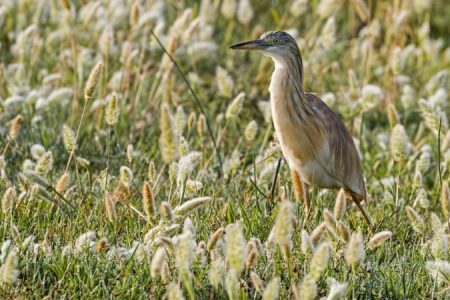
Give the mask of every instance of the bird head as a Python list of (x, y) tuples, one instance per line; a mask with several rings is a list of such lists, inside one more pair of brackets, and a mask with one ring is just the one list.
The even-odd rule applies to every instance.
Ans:
[(295, 40), (292, 36), (287, 33), (283, 31), (271, 31), (263, 34), (259, 39), (251, 41), (241, 43), (231, 46), (231, 49), (242, 50), (258, 50), (262, 52), (266, 55), (271, 57), (275, 59), (280, 58), (285, 58), (293, 54), (298, 56), (299, 52), (299, 49)]

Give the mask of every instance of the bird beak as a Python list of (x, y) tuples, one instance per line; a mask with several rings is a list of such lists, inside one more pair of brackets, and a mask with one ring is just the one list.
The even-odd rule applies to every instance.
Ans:
[(263, 50), (273, 45), (269, 43), (262, 39), (259, 39), (255, 40), (236, 44), (230, 47), (231, 49), (240, 50)]

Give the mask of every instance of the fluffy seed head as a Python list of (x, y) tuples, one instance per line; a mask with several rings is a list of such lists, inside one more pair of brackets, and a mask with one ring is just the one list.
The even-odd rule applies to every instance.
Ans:
[(318, 280), (321, 274), (326, 268), (328, 263), (330, 252), (330, 247), (329, 243), (325, 242), (324, 242), (317, 247), (315, 251), (312, 259), (310, 265), (310, 273), (313, 278), (317, 280)]
[(328, 295), (326, 299), (327, 300), (335, 300), (344, 298), (347, 291), (348, 286), (348, 282), (342, 282), (344, 283), (339, 282), (333, 278), (329, 278), (328, 282), (329, 286), (330, 286)]
[(13, 210), (14, 204), (16, 200), (16, 192), (14, 188), (15, 187), (10, 187), (4, 192), (1, 203), (2, 212), (5, 214), (9, 214)]
[(250, 143), (253, 142), (257, 134), (258, 130), (258, 125), (256, 121), (254, 120), (253, 120), (249, 122), (245, 129), (244, 134), (246, 141)]
[(393, 158), (396, 162), (403, 162), (406, 158), (408, 154), (409, 150), (408, 141), (408, 137), (404, 128), (401, 124), (396, 124), (393, 129), (391, 133), (390, 144), (391, 153)]
[(107, 124), (111, 126), (116, 124), (118, 121), (120, 113), (118, 104), (117, 95), (116, 93), (113, 93), (110, 99), (109, 99), (107, 108), (105, 112), (105, 117)]
[(216, 69), (216, 80), (218, 88), (220, 94), (228, 98), (230, 98), (232, 95), (234, 83), (231, 77), (225, 69), (219, 66)]
[(53, 156), (51, 152), (49, 151), (47, 151), (41, 156), (37, 163), (35, 167), (35, 171), (40, 175), (43, 176), (47, 174), (52, 168), (53, 164)]
[(156, 211), (156, 206), (152, 190), (150, 183), (146, 181), (143, 186), (142, 189), (142, 202), (144, 210), (148, 219), (152, 218), (154, 215)]
[(56, 191), (60, 193), (64, 192), (65, 188), (66, 188), (68, 180), (69, 180), (69, 174), (66, 172), (62, 174), (62, 175), (57, 182), (55, 188)]
[(390, 231), (383, 231), (376, 234), (372, 237), (368, 243), (368, 247), (369, 249), (373, 249), (382, 245), (387, 240), (392, 237), (392, 232)]
[(11, 140), (14, 140), (17, 136), (19, 132), (23, 119), (24, 118), (20, 115), (18, 115), (13, 119), (9, 132), (9, 136)]
[(201, 114), (198, 119), (197, 124), (197, 131), (200, 137), (203, 138), (205, 136), (206, 128), (206, 119), (204, 115), (202, 114)]
[(159, 275), (160, 277), (162, 265), (165, 260), (166, 256), (166, 252), (165, 248), (161, 246), (156, 251), (152, 259), (150, 269), (152, 278), (157, 278)]
[(91, 99), (93, 95), (103, 67), (103, 63), (102, 62), (98, 62), (92, 70), (90, 74), (86, 83), (85, 89), (84, 91), (85, 101), (89, 101)]
[(167, 287), (167, 299), (172, 300), (183, 300), (185, 299), (181, 290), (177, 283), (171, 282)]
[(221, 227), (215, 231), (212, 235), (209, 241), (208, 240), (207, 249), (208, 251), (212, 251), (215, 247), (217, 243), (222, 236), (224, 232), (224, 228)]
[(180, 272), (180, 273), (185, 274), (189, 274), (191, 266), (195, 256), (196, 243), (193, 241), (191, 232), (186, 232), (174, 238), (175, 260), (176, 266)]
[(343, 217), (345, 213), (346, 209), (346, 202), (345, 193), (344, 189), (340, 189), (340, 190), (337, 196), (335, 205), (334, 210), (334, 216), (336, 219), (337, 220), (341, 220)]
[(350, 238), (350, 231), (347, 225), (342, 221), (338, 221), (337, 227), (339, 235), (345, 242), (348, 242)]
[(239, 224), (237, 223), (235, 224), (231, 224), (227, 226), (225, 239), (226, 245), (226, 259), (231, 269), (239, 274), (244, 268), (246, 257), (246, 253), (245, 249), (246, 245), (246, 242)]
[(310, 257), (314, 251), (314, 246), (312, 241), (309, 235), (306, 230), (302, 230), (301, 237), (301, 248), (302, 252), (305, 256)]
[(263, 282), (259, 275), (256, 273), (252, 271), (250, 273), (250, 277), (253, 285), (256, 291), (261, 294), (263, 293)]
[(18, 277), (19, 273), (18, 269), (17, 271), (18, 263), (17, 252), (18, 252), (17, 248), (13, 247), (9, 252), (4, 263), (0, 268), (0, 282), (2, 283), (11, 285), (15, 283)]
[(238, 116), (242, 108), (243, 102), (245, 97), (245, 93), (243, 92), (241, 92), (241, 93), (237, 95), (229, 105), (226, 111), (225, 118), (228, 119), (232, 119)]
[(322, 222), (321, 224), (314, 229), (310, 236), (312, 241), (314, 245), (317, 245), (323, 234), (325, 232), (327, 228), (327, 224), (326, 222)]
[(246, 26), (249, 25), (249, 24), (252, 19), (254, 15), (254, 13), (250, 0), (240, 0), (237, 12), (237, 17), (240, 23)]
[(74, 132), (71, 128), (66, 125), (63, 125), (63, 139), (66, 150), (70, 153), (76, 148), (76, 137)]
[(274, 300), (278, 299), (279, 295), (280, 282), (280, 278), (276, 277), (274, 277), (267, 285), (265, 289), (264, 290), (262, 297), (263, 300)]
[(274, 227), (274, 232), (276, 241), (282, 251), (283, 255), (284, 255), (285, 259), (289, 259), (292, 246), (292, 240), (293, 224), (292, 220), (295, 218), (293, 213), (294, 209), (290, 201), (281, 201), (280, 204), (280, 209), (277, 216)]
[(223, 280), (225, 272), (225, 268), (224, 266), (225, 264), (222, 258), (218, 257), (211, 262), (210, 268), (208, 276), (209, 276), (209, 280), (212, 286), (217, 289), (219, 286), (223, 284)]
[(428, 271), (430, 275), (433, 280), (437, 280), (438, 283), (446, 283), (450, 282), (450, 263), (446, 261), (442, 260), (438, 260), (434, 261), (427, 261), (426, 264), (426, 268)]
[(161, 105), (160, 128), (161, 132), (159, 140), (161, 154), (162, 158), (165, 163), (169, 163), (175, 160), (178, 156), (177, 139), (174, 126), (170, 112), (169, 107), (165, 102)]
[(113, 223), (116, 221), (117, 217), (115, 206), (115, 202), (113, 198), (110, 194), (106, 194), (104, 199), (106, 212), (107, 214), (108, 219)]
[(407, 216), (413, 229), (418, 233), (422, 233), (423, 232), (424, 224), (423, 218), (410, 206), (406, 206), (406, 210)]
[(305, 300), (312, 300), (316, 298), (317, 294), (317, 288), (315, 280), (310, 274), (307, 274), (303, 279), (300, 285), (299, 291), (300, 299)]
[(167, 201), (163, 201), (160, 205), (160, 213), (164, 221), (168, 222), (172, 222), (174, 218), (173, 212), (171, 207), (169, 203)]
[(128, 188), (130, 188), (132, 184), (134, 176), (132, 171), (129, 167), (125, 166), (121, 166), (120, 169), (120, 180), (123, 185)]
[(345, 259), (348, 265), (353, 267), (351, 268), (356, 268), (363, 260), (365, 256), (365, 250), (362, 233), (358, 232), (354, 232), (356, 233), (352, 233), (350, 240), (345, 251)]

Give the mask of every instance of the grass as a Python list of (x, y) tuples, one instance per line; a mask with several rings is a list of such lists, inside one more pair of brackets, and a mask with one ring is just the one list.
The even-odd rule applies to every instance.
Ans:
[[(251, 1), (251, 11), (242, 0), (237, 15), (225, 9), (231, 1), (97, 1), (20, 1), (5, 1), (0, 7), (0, 190), (2, 197), (0, 236), (0, 298), (180, 298), (214, 298), (273, 299), (277, 285), (280, 299), (315, 293), (316, 298), (327, 297), (333, 288), (330, 277), (347, 285), (335, 298), (379, 299), (447, 298), (450, 279), (448, 244), (450, 141), (448, 125), (448, 103), (450, 55), (448, 23), (449, 7), (444, 1), (433, 1), (422, 10), (417, 0), (414, 6), (405, 1), (308, 1), (303, 12), (294, 7), (303, 1)], [(342, 117), (360, 149), (368, 195), (365, 207), (377, 228), (371, 233), (359, 211), (348, 203), (343, 220), (351, 233), (362, 232), (364, 258), (352, 267), (345, 261), (351, 245), (331, 223), (323, 224), (325, 208), (333, 212), (337, 192), (312, 189), (312, 211), (306, 221), (301, 204), (295, 200), (286, 163), (275, 140), (272, 122), (267, 115), (270, 77), (273, 67), (271, 60), (259, 54), (230, 51), (229, 45), (258, 37), (262, 32), (275, 29), (289, 30), (297, 39), (303, 56), (306, 89), (317, 93)], [(98, 61), (103, 63), (91, 98), (86, 101), (85, 90), (90, 72)], [(369, 249), (370, 239), (380, 231), (390, 231), (393, 235), (377, 248)], [(313, 236), (316, 228), (324, 228), (309, 254), (302, 246), (307, 240), (302, 230)], [(206, 202), (187, 212), (179, 210), (182, 204), (200, 196)], [(264, 288), (273, 278), (272, 290), (258, 291), (251, 279), (253, 272), (261, 278)], [(112, 112), (109, 104), (113, 96), (117, 98), (118, 121), (108, 119)], [(329, 258), (311, 259), (320, 245), (327, 248)], [(213, 233), (220, 228), (226, 229), (212, 248), (207, 245)], [(148, 193), (144, 206), (142, 188), (148, 181), (153, 199)], [(317, 277), (307, 285), (312, 268), (323, 268)], [(67, 166), (68, 183), (57, 185)], [(154, 258), (159, 247), (165, 248), (163, 260)], [(255, 261), (243, 263), (253, 250), (257, 253)], [(71, 160), (67, 139), (76, 146)], [(64, 124), (76, 133), (64, 137)], [(293, 209), (279, 210), (289, 200)], [(338, 7), (327, 13), (327, 3)], [(245, 96), (231, 105), (242, 91)]]

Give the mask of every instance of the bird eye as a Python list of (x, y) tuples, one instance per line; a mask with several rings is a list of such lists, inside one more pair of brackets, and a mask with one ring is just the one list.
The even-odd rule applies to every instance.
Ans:
[(274, 39), (274, 44), (279, 44), (280, 40), (279, 42), (279, 39)]

